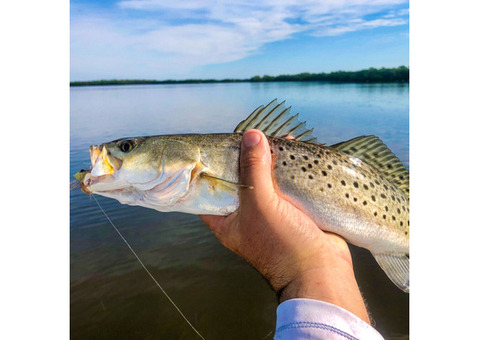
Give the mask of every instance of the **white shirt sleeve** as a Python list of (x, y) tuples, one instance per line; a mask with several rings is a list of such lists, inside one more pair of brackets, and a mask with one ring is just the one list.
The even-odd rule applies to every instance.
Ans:
[(277, 319), (276, 330), (274, 340), (281, 340), (320, 339), (345, 340), (366, 339), (379, 340), (384, 338), (376, 330), (364, 321), (350, 312), (336, 305), (317, 300), (307, 299), (292, 299), (283, 302), (277, 308)]

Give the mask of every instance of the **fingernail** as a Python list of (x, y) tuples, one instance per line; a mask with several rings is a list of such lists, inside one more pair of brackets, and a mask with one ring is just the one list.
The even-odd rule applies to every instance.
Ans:
[(244, 134), (243, 139), (243, 143), (245, 147), (251, 147), (256, 145), (260, 142), (261, 138), (261, 136), (256, 132), (252, 132), (248, 131)]

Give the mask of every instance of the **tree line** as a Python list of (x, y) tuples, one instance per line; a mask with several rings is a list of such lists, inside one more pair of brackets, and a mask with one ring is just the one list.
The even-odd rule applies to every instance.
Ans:
[(303, 73), (292, 75), (285, 75), (271, 76), (267, 75), (261, 76), (257, 75), (247, 79), (224, 79), (220, 80), (212, 79), (196, 79), (174, 80), (161, 80), (127, 79), (119, 80), (115, 79), (109, 80), (83, 81), (75, 81), (70, 83), (70, 86), (91, 86), (114, 85), (130, 85), (163, 84), (184, 84), (207, 83), (223, 83), (246, 82), (273, 82), (296, 81), (318, 81), (348, 83), (373, 83), (388, 82), (409, 83), (409, 68), (405, 66), (401, 66), (396, 68), (371, 68), (358, 71), (336, 71), (328, 73)]

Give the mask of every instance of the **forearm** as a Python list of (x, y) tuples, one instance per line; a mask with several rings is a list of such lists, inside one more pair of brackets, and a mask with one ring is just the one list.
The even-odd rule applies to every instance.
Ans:
[(351, 261), (345, 261), (345, 259), (337, 257), (330, 260), (324, 265), (320, 264), (317, 268), (306, 271), (297, 277), (284, 287), (280, 293), (279, 300), (280, 303), (287, 300), (297, 298), (308, 298), (328, 302), (341, 307), (351, 312), (370, 324), (370, 322), (366, 308), (355, 278)]

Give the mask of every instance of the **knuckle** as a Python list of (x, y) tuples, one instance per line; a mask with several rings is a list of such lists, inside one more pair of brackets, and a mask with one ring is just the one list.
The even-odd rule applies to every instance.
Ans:
[(247, 157), (243, 158), (241, 162), (240, 163), (240, 168), (243, 170), (250, 171), (250, 170), (263, 167), (265, 164), (265, 156), (263, 155), (250, 155)]

